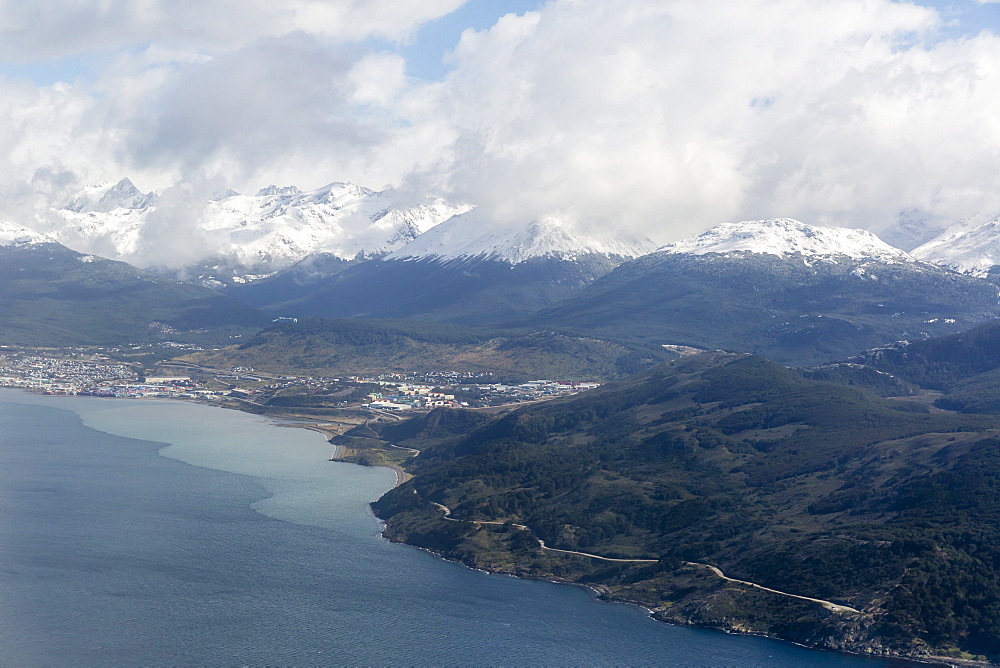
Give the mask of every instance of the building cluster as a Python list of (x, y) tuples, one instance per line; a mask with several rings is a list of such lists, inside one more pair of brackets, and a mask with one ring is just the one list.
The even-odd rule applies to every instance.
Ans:
[(482, 383), (461, 383), (446, 385), (426, 385), (369, 379), (362, 379), (385, 386), (386, 390), (369, 394), (363, 407), (396, 411), (447, 406), (479, 407), (503, 405), (573, 394), (598, 387), (600, 383), (592, 382), (536, 380), (520, 384)]
[(449, 386), (463, 383), (490, 382), (494, 374), (488, 371), (472, 372), (464, 372), (441, 370), (422, 371), (399, 373), (386, 373), (364, 376), (350, 376), (349, 380), (364, 382), (381, 383), (385, 382), (394, 383), (410, 383), (435, 387)]
[(34, 355), (13, 355), (0, 353), (0, 386), (59, 391), (63, 393), (76, 393), (81, 389), (108, 384), (125, 383), (138, 379), (134, 369), (124, 364), (101, 361), (51, 358)]
[(89, 396), (127, 398), (158, 397), (163, 398), (208, 398), (228, 395), (229, 391), (214, 391), (205, 389), (196, 383), (186, 382), (181, 379), (159, 379), (159, 382), (142, 382), (112, 385), (106, 385), (73, 391), (48, 390), (45, 394), (77, 394), (83, 396)]
[(129, 365), (107, 361), (55, 358), (32, 355), (20, 355), (0, 354), (0, 386), (28, 389), (51, 395), (71, 395), (113, 397), (162, 397), (185, 398), (216, 396), (221, 393), (204, 389), (204, 384), (197, 382), (186, 376), (167, 376), (140, 378)]
[(520, 384), (481, 384), (461, 386), (456, 390), (464, 395), (479, 396), (479, 405), (499, 405), (544, 399), (570, 395), (600, 387), (600, 383), (594, 382), (535, 380)]
[[(272, 376), (268, 382), (251, 367), (235, 366), (223, 371), (213, 373), (205, 379), (177, 375), (140, 377), (133, 366), (112, 361), (100, 356), (48, 357), (31, 353), (0, 350), (0, 386), (23, 388), (55, 395), (77, 395), (126, 398), (153, 397), (218, 399), (225, 396), (264, 403), (284, 390), (299, 386), (304, 394), (329, 397), (343, 406), (379, 411), (404, 411), (445, 407), (481, 407), (505, 405), (572, 394), (600, 386), (595, 382), (536, 380), (519, 384), (493, 383), (492, 373), (438, 371), (324, 378)], [(359, 401), (364, 392), (368, 395)]]
[(376, 392), (366, 395), (367, 403), (363, 403), (362, 407), (378, 410), (409, 410), (417, 408), (453, 407), (461, 405), (469, 405), (464, 402), (457, 402), (455, 395), (436, 391), (433, 386), (402, 383), (394, 385), (388, 381), (379, 381), (379, 383), (394, 388), (391, 393)]

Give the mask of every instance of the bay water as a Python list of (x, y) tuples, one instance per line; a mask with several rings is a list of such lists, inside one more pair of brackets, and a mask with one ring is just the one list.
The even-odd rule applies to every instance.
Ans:
[(788, 643), (660, 624), (638, 607), (600, 602), (584, 588), (481, 573), (410, 547), (386, 542), (368, 504), (394, 485), (393, 471), (326, 461), (333, 449), (319, 433), (279, 426), (266, 418), (183, 402), (40, 396), (0, 389), (0, 665), (471, 665), (870, 666), (902, 664), (802, 648)]

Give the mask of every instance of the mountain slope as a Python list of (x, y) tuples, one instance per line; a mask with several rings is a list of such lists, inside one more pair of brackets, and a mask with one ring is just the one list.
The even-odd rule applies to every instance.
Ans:
[[(996, 528), (1000, 515), (1000, 448), (995, 419), (932, 413), (837, 384), (810, 381), (795, 372), (754, 356), (706, 353), (681, 359), (579, 397), (526, 407), (460, 433), (439, 430), (430, 448), (420, 429), (390, 428), (392, 442), (423, 450), (406, 464), (415, 477), (373, 504), (390, 537), (435, 550), (479, 568), (587, 583), (614, 597), (641, 603), (662, 619), (779, 636), (815, 645), (864, 652), (922, 655), (958, 650), (1000, 657), (1000, 535)], [(731, 577), (802, 596), (831, 600), (862, 612), (832, 612), (819, 605), (724, 581), (691, 562), (719, 567)], [(551, 548), (651, 563), (617, 563), (539, 549), (538, 537)], [(436, 503), (450, 508), (449, 522)]]
[(1000, 368), (1000, 321), (993, 321), (960, 333), (918, 341), (902, 341), (868, 351), (850, 360), (851, 363), (858, 363), (889, 372), (928, 388), (945, 389), (960, 381)]
[(550, 258), (570, 261), (593, 255), (617, 258), (633, 258), (652, 251), (652, 243), (642, 238), (629, 239), (618, 236), (601, 236), (577, 233), (559, 219), (548, 217), (522, 225), (496, 225), (484, 220), (479, 211), (473, 210), (429, 231), (387, 257), (393, 260), (434, 260), (440, 262), (486, 260), (501, 262), (513, 266), (538, 258)]
[(497, 379), (520, 382), (542, 378), (589, 380), (620, 377), (651, 366), (671, 356), (662, 349), (630, 349), (616, 343), (590, 338), (561, 335), (553, 332), (502, 333), (489, 330), (414, 321), (331, 320), (306, 318), (297, 320), (273, 323), (239, 346), (197, 354), (197, 362), (217, 367), (248, 366), (277, 373), (291, 373), (321, 376), (365, 373), (377, 374), (452, 370), (493, 373)]
[(669, 244), (659, 249), (661, 253), (700, 255), (713, 254), (748, 253), (786, 258), (799, 256), (806, 262), (838, 263), (846, 260), (863, 261), (879, 261), (889, 263), (912, 263), (912, 259), (904, 252), (887, 244), (871, 233), (864, 230), (811, 226), (789, 218), (721, 224), (697, 236)]
[(915, 249), (913, 255), (923, 260), (943, 266), (958, 272), (975, 276), (996, 278), (997, 268), (1000, 263), (1000, 218), (973, 228), (964, 224), (957, 225)]
[(919, 210), (902, 211), (894, 224), (876, 231), (879, 238), (891, 245), (911, 253), (916, 248), (924, 244), (945, 232), (951, 226), (942, 220)]
[(894, 340), (943, 334), (963, 329), (999, 314), (996, 287), (985, 281), (955, 273), (915, 259), (864, 231), (819, 228), (784, 219), (722, 225), (695, 238), (668, 245), (649, 255), (623, 264), (576, 296), (530, 317), (524, 325), (613, 339), (737, 350), (765, 354), (781, 362), (804, 365), (842, 358)]
[(227, 340), (230, 334), (253, 332), (267, 320), (260, 313), (206, 288), (150, 276), (126, 264), (75, 252), (42, 235), (12, 224), (0, 223), (0, 339), (5, 343), (41, 346), (104, 345), (171, 340)]
[(293, 285), (302, 266), (232, 294), (249, 303), (285, 315), (349, 318), (411, 318), (467, 324), (490, 324), (521, 318), (578, 291), (625, 260), (647, 252), (652, 246), (647, 240), (619, 240), (577, 235), (562, 222), (549, 219), (525, 225), (498, 227), (481, 220), (474, 211), (438, 225), (384, 258), (349, 266), (333, 277), (311, 277), (312, 287), (304, 281)]

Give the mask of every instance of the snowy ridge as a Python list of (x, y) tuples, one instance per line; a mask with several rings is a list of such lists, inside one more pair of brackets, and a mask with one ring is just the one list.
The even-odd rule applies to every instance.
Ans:
[(401, 208), (394, 205), (391, 194), (372, 191), (349, 183), (333, 183), (313, 191), (303, 192), (293, 187), (263, 189), (263, 195), (231, 197), (209, 204), (205, 218), (204, 228), (221, 237), (217, 254), (249, 267), (272, 272), (288, 266), (312, 253), (326, 253), (348, 261), (357, 257), (377, 257), (401, 247), (425, 231), (467, 208), (450, 206), (440, 199), (429, 198), (416, 206)]
[(553, 217), (547, 217), (526, 224), (501, 226), (485, 221), (477, 210), (456, 216), (426, 232), (399, 250), (389, 255), (385, 259), (412, 260), (431, 259), (441, 261), (468, 259), (485, 259), (503, 262), (514, 266), (535, 258), (551, 258), (574, 262), (584, 256), (596, 254), (623, 260), (638, 257), (652, 251), (656, 246), (646, 238), (629, 239), (578, 234), (570, 230), (567, 224)]
[(35, 244), (46, 243), (52, 243), (53, 239), (20, 225), (13, 223), (4, 221), (0, 221), (0, 247), (17, 247)]
[[(192, 252), (184, 264), (211, 261), (256, 278), (283, 269), (312, 253), (328, 253), (344, 259), (383, 255), (404, 245), (431, 227), (470, 207), (452, 206), (437, 198), (427, 198), (413, 207), (390, 191), (378, 192), (348, 183), (335, 182), (309, 192), (293, 186), (267, 186), (251, 197), (227, 191), (194, 207), (197, 220), (188, 221), (187, 235), (191, 237)], [(64, 244), (79, 251), (96, 253), (144, 267), (165, 264), (156, 254), (156, 226), (175, 223), (166, 216), (156, 219), (157, 197), (152, 194), (143, 195), (126, 178), (114, 186), (104, 184), (85, 189), (65, 207), (56, 211), (57, 221), (50, 233)]]
[(773, 255), (783, 258), (796, 255), (835, 263), (840, 256), (856, 260), (875, 260), (891, 263), (915, 262), (914, 257), (886, 243), (870, 232), (856, 229), (818, 227), (787, 218), (774, 219), (721, 224), (699, 235), (663, 246), (657, 251), (662, 253), (703, 255), (710, 253), (724, 254), (742, 252)]
[(1000, 264), (1000, 218), (973, 228), (961, 223), (947, 230), (942, 234), (912, 251), (913, 255), (919, 259), (943, 266), (958, 272), (979, 277), (986, 277), (992, 268)]

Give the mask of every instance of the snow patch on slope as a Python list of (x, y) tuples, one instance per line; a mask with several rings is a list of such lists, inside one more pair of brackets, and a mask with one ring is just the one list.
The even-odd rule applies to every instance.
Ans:
[(52, 243), (53, 239), (20, 225), (13, 223), (4, 221), (0, 221), (0, 247), (17, 247), (35, 244), (46, 243)]
[(513, 266), (535, 258), (550, 258), (572, 261), (594, 254), (625, 260), (641, 256), (652, 251), (655, 245), (646, 238), (628, 239), (577, 234), (564, 222), (551, 216), (522, 225), (496, 225), (486, 220), (475, 210), (452, 218), (424, 233), (401, 249), (389, 255), (385, 259), (414, 260), (429, 259), (444, 261), (476, 258), (504, 262)]
[(721, 224), (695, 237), (664, 245), (657, 252), (701, 255), (712, 253), (724, 254), (742, 252), (772, 255), (784, 258), (795, 255), (833, 262), (839, 257), (845, 257), (855, 260), (877, 260), (890, 263), (913, 262), (914, 258), (905, 252), (886, 243), (870, 232), (856, 229), (818, 227), (787, 218)]

